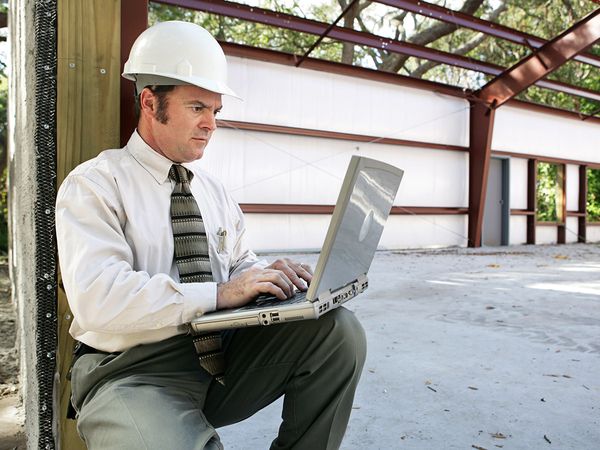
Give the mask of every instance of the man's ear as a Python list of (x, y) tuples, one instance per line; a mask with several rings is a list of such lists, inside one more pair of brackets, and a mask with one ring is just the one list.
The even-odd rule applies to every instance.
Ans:
[(145, 115), (154, 118), (156, 113), (157, 102), (157, 98), (150, 89), (146, 87), (142, 91), (139, 95), (140, 105), (140, 116)]

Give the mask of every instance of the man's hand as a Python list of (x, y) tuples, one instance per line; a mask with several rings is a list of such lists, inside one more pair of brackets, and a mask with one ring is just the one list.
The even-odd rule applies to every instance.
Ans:
[(265, 269), (250, 269), (227, 282), (218, 284), (217, 289), (217, 309), (224, 309), (233, 308), (245, 305), (254, 298), (261, 294), (272, 294), (282, 301), (293, 295), (294, 286), (303, 291), (307, 290), (307, 284), (312, 278), (312, 271), (309, 265), (296, 263), (286, 258), (277, 260)]
[(267, 266), (267, 269), (274, 269), (282, 271), (300, 291), (306, 291), (313, 275), (311, 267), (307, 264), (303, 264), (293, 261), (288, 258), (275, 260), (271, 265)]

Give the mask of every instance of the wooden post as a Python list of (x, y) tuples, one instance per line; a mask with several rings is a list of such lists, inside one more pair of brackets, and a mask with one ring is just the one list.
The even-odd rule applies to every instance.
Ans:
[[(136, 38), (148, 27), (148, 0), (127, 0), (122, 2), (121, 13), (121, 69), (127, 60), (131, 48)], [(125, 146), (131, 135), (137, 125), (137, 121), (134, 104), (134, 85), (131, 81), (121, 78), (120, 105), (120, 112), (121, 116), (120, 127), (120, 140), (121, 146)]]
[[(57, 162), (57, 176), (59, 185), (71, 169), (82, 162), (95, 156), (103, 149), (119, 147), (119, 88), (121, 68), (120, 63), (120, 18), (121, 0), (63, 0), (58, 3), (58, 83), (57, 128), (58, 149)], [(66, 377), (71, 361), (73, 341), (68, 332), (72, 316), (67, 303), (64, 291), (61, 286), (59, 290), (58, 321), (59, 334), (58, 369), (60, 374), (58, 420), (58, 428), (60, 448), (74, 450), (86, 448), (75, 431), (75, 421), (65, 419), (71, 386)]]

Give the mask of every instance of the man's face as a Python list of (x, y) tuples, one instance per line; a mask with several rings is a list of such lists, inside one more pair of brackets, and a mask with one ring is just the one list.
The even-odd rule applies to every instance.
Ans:
[(190, 162), (201, 158), (216, 126), (216, 115), (222, 107), (221, 95), (195, 86), (185, 85), (176, 87), (166, 94), (166, 120), (157, 120), (156, 116), (152, 122), (152, 146), (156, 151), (174, 162)]

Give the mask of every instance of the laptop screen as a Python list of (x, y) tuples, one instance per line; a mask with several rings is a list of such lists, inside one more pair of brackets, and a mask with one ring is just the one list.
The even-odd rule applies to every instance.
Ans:
[(371, 264), (403, 175), (403, 170), (382, 162), (363, 157), (353, 156), (350, 162), (319, 259), (307, 297), (311, 300), (328, 289), (332, 291), (353, 282), (361, 275), (367, 273)]

